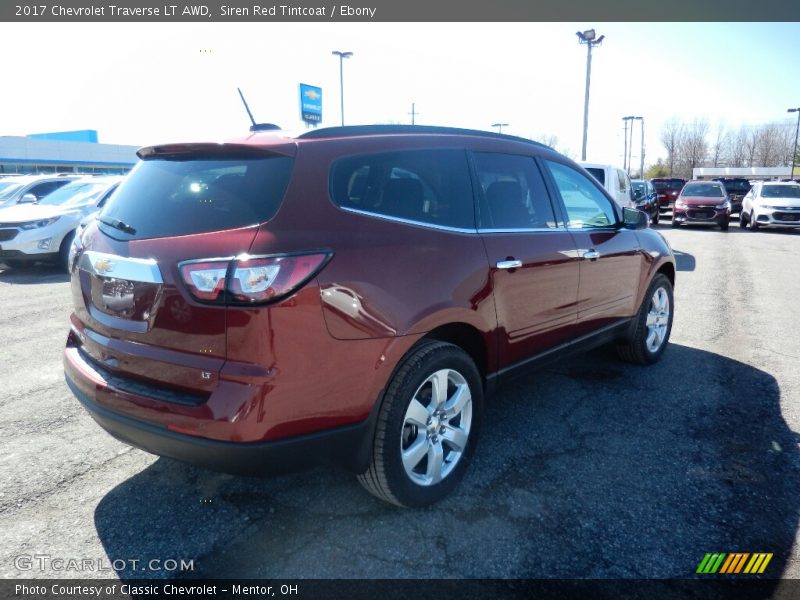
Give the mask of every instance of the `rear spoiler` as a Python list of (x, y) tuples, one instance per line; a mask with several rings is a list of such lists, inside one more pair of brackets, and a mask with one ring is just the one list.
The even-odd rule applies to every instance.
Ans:
[(248, 160), (281, 156), (293, 157), (296, 152), (296, 144), (288, 142), (265, 145), (260, 145), (237, 143), (190, 143), (168, 144), (143, 147), (136, 152), (137, 156), (143, 160), (159, 159), (176, 160), (229, 160), (233, 159)]

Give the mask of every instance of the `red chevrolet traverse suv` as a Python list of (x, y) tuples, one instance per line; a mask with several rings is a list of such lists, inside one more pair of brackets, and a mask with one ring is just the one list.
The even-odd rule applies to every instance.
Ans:
[(500, 383), (545, 361), (604, 343), (616, 343), (623, 358), (642, 365), (657, 361), (667, 346), (673, 315), (674, 257), (661, 235), (648, 228), (644, 212), (619, 208), (589, 173), (548, 147), (519, 138), (476, 131), (418, 126), (366, 126), (319, 129), (290, 139), (272, 131), (225, 143), (160, 145), (139, 150), (141, 160), (96, 219), (73, 244), (70, 263), (74, 311), (64, 357), (67, 384), (97, 422), (118, 439), (153, 453), (234, 473), (280, 471), (320, 462), (336, 463), (355, 471), (368, 491), (401, 506), (422, 506), (441, 499), (459, 482), (476, 447), (485, 397)]

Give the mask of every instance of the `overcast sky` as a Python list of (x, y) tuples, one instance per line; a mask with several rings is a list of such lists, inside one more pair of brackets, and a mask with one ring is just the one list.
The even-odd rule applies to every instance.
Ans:
[[(418, 124), (490, 129), (493, 122), (509, 123), (503, 132), (526, 137), (557, 136), (557, 148), (579, 159), (581, 143), (586, 59), (586, 47), (579, 45), (575, 32), (593, 27), (607, 38), (593, 53), (588, 148), (588, 160), (622, 164), (624, 115), (644, 116), (646, 164), (665, 154), (658, 135), (665, 119), (707, 118), (713, 127), (793, 122), (785, 109), (800, 106), (800, 80), (797, 63), (800, 23), (520, 23), (390, 24), (294, 23), (132, 24), (0, 23), (0, 49), (4, 58), (0, 136), (80, 129), (98, 129), (100, 142), (139, 145), (171, 141), (221, 140), (245, 133), (250, 124), (235, 88), (241, 87), (257, 119), (298, 131), (304, 128), (299, 115), (299, 82), (323, 88), (323, 126), (339, 125), (339, 63), (332, 50), (353, 51), (344, 65), (345, 124), (409, 123), (412, 102), (416, 103)], [(639, 128), (636, 124), (632, 165), (639, 164)]]

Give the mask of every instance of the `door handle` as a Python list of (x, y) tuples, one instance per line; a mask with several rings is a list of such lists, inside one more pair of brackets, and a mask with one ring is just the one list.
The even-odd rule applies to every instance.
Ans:
[(596, 260), (600, 257), (600, 253), (593, 249), (587, 251), (583, 254), (583, 258), (585, 259), (592, 260), (592, 261)]
[(522, 260), (511, 260), (498, 261), (495, 266), (499, 269), (514, 269), (522, 267)]

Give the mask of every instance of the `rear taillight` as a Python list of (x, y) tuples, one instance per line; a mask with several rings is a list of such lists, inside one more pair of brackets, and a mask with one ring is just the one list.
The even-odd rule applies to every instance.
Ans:
[(264, 256), (241, 255), (231, 259), (213, 259), (183, 262), (178, 265), (183, 282), (198, 301), (217, 303), (240, 304), (259, 304), (279, 301), (294, 293), (317, 274), (332, 257), (332, 251), (315, 251), (306, 253), (298, 253)]

